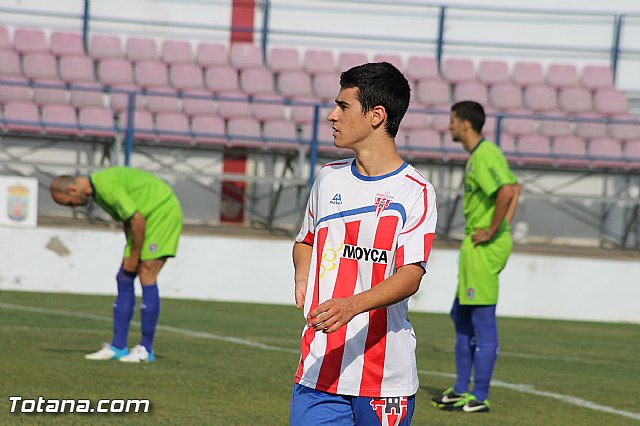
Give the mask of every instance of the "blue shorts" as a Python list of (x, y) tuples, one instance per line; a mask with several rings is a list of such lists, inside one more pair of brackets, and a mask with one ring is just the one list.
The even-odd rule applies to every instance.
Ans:
[(402, 397), (375, 398), (333, 394), (320, 391), (297, 384), (293, 388), (290, 411), (290, 426), (319, 426), (323, 425), (330, 426), (406, 426), (410, 425), (415, 406), (415, 395)]

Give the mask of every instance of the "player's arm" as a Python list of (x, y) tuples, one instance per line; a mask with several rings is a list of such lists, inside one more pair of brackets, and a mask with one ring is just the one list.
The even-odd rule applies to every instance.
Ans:
[(144, 218), (139, 212), (135, 212), (133, 216), (124, 223), (125, 232), (131, 238), (131, 247), (130, 256), (124, 259), (123, 267), (125, 271), (132, 273), (137, 272), (138, 266), (140, 259), (142, 248), (144, 242), (146, 222)]
[(294, 267), (295, 293), (295, 297), (296, 307), (301, 310), (304, 305), (312, 255), (312, 246), (304, 242), (295, 242), (293, 248), (293, 252), (292, 254)]
[(505, 218), (508, 224), (511, 225), (513, 218), (515, 215), (519, 201), (519, 198), (521, 190), (521, 186), (518, 182), (512, 186), (514, 186), (514, 194), (509, 205)]
[(402, 266), (391, 276), (367, 291), (345, 298), (337, 298), (328, 300), (322, 303), (315, 309), (311, 311), (307, 317), (308, 324), (317, 331), (323, 330), (326, 334), (334, 332), (347, 323), (358, 314), (394, 304), (414, 294), (418, 291), (422, 277), (426, 271), (417, 263)]
[(495, 235), (500, 225), (505, 218), (516, 193), (515, 186), (518, 184), (507, 184), (500, 187), (497, 192), (495, 200), (495, 209), (489, 227), (485, 229), (480, 228), (476, 228), (475, 233), (471, 236), (474, 246), (491, 240)]

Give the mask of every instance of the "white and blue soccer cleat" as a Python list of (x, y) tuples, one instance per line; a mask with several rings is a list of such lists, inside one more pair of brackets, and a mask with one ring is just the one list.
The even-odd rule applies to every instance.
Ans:
[(120, 349), (117, 348), (108, 343), (104, 343), (102, 349), (96, 352), (85, 355), (85, 359), (94, 360), (104, 360), (119, 359), (125, 356), (129, 353), (128, 348)]
[(131, 349), (128, 354), (119, 358), (119, 361), (124, 362), (137, 363), (148, 362), (152, 362), (156, 359), (153, 351), (149, 352), (147, 350), (143, 345), (137, 345)]

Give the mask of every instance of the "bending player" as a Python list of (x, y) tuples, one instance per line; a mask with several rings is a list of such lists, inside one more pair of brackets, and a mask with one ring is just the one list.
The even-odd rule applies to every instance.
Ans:
[[(93, 360), (117, 359), (124, 362), (145, 362), (154, 361), (153, 341), (160, 310), (160, 301), (157, 283), (158, 274), (168, 258), (175, 256), (182, 227), (182, 212), (180, 204), (171, 187), (160, 179), (144, 171), (125, 167), (111, 167), (83, 177), (59, 176), (53, 179), (50, 190), (55, 203), (72, 207), (86, 205), (91, 197), (114, 219), (122, 222), (127, 241), (121, 266), (116, 276), (118, 292), (113, 308), (113, 339), (96, 352), (88, 354), (84, 357)], [(134, 281), (137, 275), (142, 286), (142, 301), (140, 307), (142, 335), (140, 343), (128, 351), (128, 333), (135, 306)]]

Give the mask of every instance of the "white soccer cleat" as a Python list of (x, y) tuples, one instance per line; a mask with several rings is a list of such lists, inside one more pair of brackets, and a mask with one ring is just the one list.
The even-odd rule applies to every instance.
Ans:
[(136, 363), (147, 362), (151, 362), (155, 360), (154, 352), (152, 351), (149, 353), (145, 347), (141, 345), (137, 345), (130, 350), (128, 355), (123, 356), (119, 358), (119, 361), (124, 362)]
[(115, 347), (108, 343), (104, 343), (102, 348), (98, 351), (85, 355), (85, 359), (94, 360), (104, 360), (119, 359), (128, 354), (128, 348), (120, 349)]

